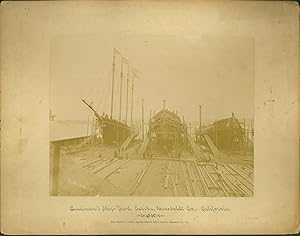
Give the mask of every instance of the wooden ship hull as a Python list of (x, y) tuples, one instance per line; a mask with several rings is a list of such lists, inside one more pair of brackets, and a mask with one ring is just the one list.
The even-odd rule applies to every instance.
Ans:
[[(131, 127), (125, 124), (115, 120), (103, 118), (103, 129), (102, 127), (103, 133), (103, 143), (109, 145), (117, 144), (118, 145), (123, 143), (131, 133)], [(102, 121), (100, 119), (99, 125), (101, 129), (102, 126)]]
[(133, 131), (132, 127), (129, 126), (125, 124), (114, 119), (108, 117), (108, 115), (101, 115), (90, 105), (84, 100), (81, 100), (94, 112), (96, 119), (96, 129), (100, 135), (101, 136), (101, 140), (103, 144), (110, 145), (116, 145), (118, 146), (122, 144), (128, 137)]
[(152, 118), (150, 126), (151, 143), (155, 148), (164, 150), (166, 152), (170, 152), (175, 151), (179, 152), (184, 146), (184, 140), (185, 134), (184, 130), (184, 125), (180, 119), (175, 113), (165, 109), (159, 112)]
[(232, 117), (227, 118), (215, 121), (214, 123), (201, 129), (201, 136), (199, 130), (197, 132), (197, 143), (205, 143), (205, 139), (202, 137), (206, 135), (209, 136), (212, 141), (216, 146), (219, 150), (235, 151), (240, 150), (244, 147), (245, 139), (244, 130), (241, 125), (238, 119), (232, 113)]

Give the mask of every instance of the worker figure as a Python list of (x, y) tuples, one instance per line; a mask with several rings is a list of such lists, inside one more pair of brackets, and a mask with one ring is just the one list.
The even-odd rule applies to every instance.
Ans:
[(218, 169), (218, 164), (216, 160), (214, 158), (214, 164), (216, 169)]
[(223, 174), (223, 172), (217, 168), (216, 167), (216, 172), (218, 181), (224, 181)]
[(206, 157), (208, 157), (208, 160), (206, 161), (211, 162), (211, 157), (209, 153)]
[[(118, 154), (117, 150), (114, 150), (114, 157), (113, 155), (114, 158), (112, 159), (117, 159), (118, 158)], [(111, 162), (111, 159), (110, 160)]]
[(117, 158), (120, 159), (121, 154), (120, 149), (117, 149)]

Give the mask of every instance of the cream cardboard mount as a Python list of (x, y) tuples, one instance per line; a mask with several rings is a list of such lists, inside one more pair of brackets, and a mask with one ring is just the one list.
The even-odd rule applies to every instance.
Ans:
[(6, 234), (276, 234), (299, 232), (299, 23), (299, 5), (295, 2), (255, 2), (137, 1), (109, 1), (19, 2), (3, 1), (1, 8), (1, 233)]

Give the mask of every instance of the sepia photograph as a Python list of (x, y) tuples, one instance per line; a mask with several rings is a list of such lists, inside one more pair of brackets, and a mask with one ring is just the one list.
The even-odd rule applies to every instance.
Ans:
[(119, 234), (148, 235), (216, 235), (283, 234), (299, 232), (299, 46), (299, 4), (289, 1), (233, 1), (155, 0), (91, 1), (1, 1), (0, 95), (1, 105), (1, 233), (9, 235), (114, 235)]
[[(218, 29), (212, 29), (212, 34), (200, 33), (187, 35), (183, 34), (171, 34), (151, 32), (143, 33), (133, 30), (126, 32), (107, 24), (115, 30), (92, 35), (59, 35), (51, 40), (50, 51), (50, 105), (49, 110), (50, 154), (50, 196), (118, 196), (229, 197), (253, 197), (254, 191), (254, 57), (255, 46), (253, 38), (227, 35), (215, 35)], [(138, 20), (132, 24), (141, 24)]]

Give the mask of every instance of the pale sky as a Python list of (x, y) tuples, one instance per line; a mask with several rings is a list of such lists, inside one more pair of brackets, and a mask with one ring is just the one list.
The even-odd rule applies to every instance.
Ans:
[[(233, 112), (239, 117), (253, 118), (254, 108), (254, 40), (246, 35), (234, 33), (231, 29), (239, 26), (232, 24), (220, 22), (216, 14), (210, 7), (202, 8), (196, 8), (188, 4), (174, 4), (172, 8), (166, 5), (157, 3), (149, 4), (146, 10), (137, 4), (129, 5), (118, 2), (96, 10), (76, 9), (65, 17), (61, 16), (57, 21), (62, 24), (50, 44), (50, 106), (57, 115), (57, 119), (63, 119), (86, 120), (90, 112), (80, 100), (81, 97), (92, 103), (99, 112), (110, 113), (112, 66), (112, 56), (113, 48), (117, 48), (121, 53), (129, 59), (129, 64), (138, 70), (140, 79), (135, 81), (134, 119), (139, 119), (141, 115), (141, 98), (145, 100), (145, 116), (149, 117), (150, 109), (157, 111), (162, 108), (162, 101), (166, 98), (166, 107), (172, 110), (178, 110), (180, 116), (184, 115), (187, 121), (198, 121), (198, 105), (202, 104), (203, 119), (216, 119), (228, 117)], [(114, 112), (114, 117), (119, 118), (120, 57), (117, 61)], [(125, 119), (126, 79), (126, 66), (124, 67), (122, 118)], [(75, 12), (79, 13), (76, 18)]]

